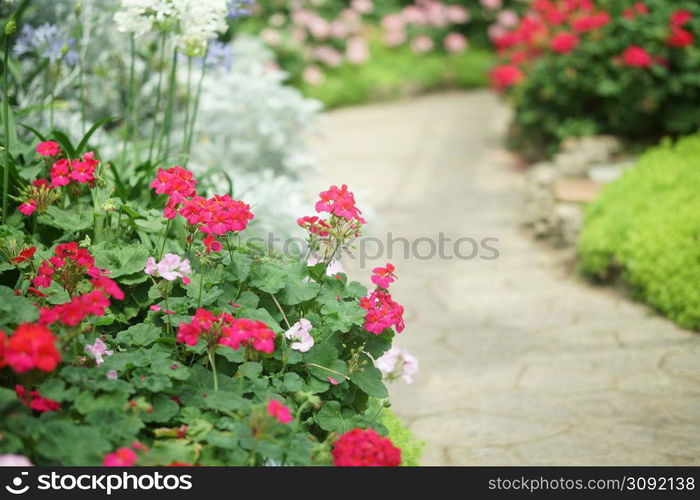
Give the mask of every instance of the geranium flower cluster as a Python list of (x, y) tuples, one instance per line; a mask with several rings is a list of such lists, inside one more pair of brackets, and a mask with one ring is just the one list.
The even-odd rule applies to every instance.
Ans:
[(211, 198), (207, 199), (196, 194), (196, 187), (198, 183), (191, 172), (178, 166), (167, 169), (159, 169), (155, 179), (150, 186), (158, 194), (166, 194), (168, 198), (164, 212), (164, 217), (172, 219), (179, 213), (188, 223), (188, 242), (192, 242), (193, 235), (198, 231), (207, 235), (203, 240), (207, 254), (212, 251), (217, 252), (223, 248), (217, 238), (231, 232), (243, 231), (254, 217), (250, 210), (250, 206), (242, 201), (234, 200), (228, 195), (215, 195)]
[(268, 414), (274, 418), (279, 422), (283, 424), (290, 423), (293, 419), (290, 409), (276, 399), (273, 399), (269, 401), (266, 409)]
[[(76, 326), (88, 315), (102, 316), (110, 305), (109, 296), (121, 301), (125, 297), (123, 292), (113, 280), (105, 275), (109, 272), (98, 268), (94, 264), (94, 258), (86, 249), (79, 247), (76, 242), (69, 242), (57, 246), (52, 257), (48, 261), (44, 260), (38, 268), (36, 277), (32, 281), (35, 288), (48, 288), (54, 280), (68, 291), (72, 298), (70, 302), (52, 307), (46, 308), (40, 308), (40, 323), (47, 325), (60, 321), (65, 325)], [(93, 289), (81, 295), (75, 295), (79, 284), (84, 278), (88, 280)], [(35, 294), (41, 294), (36, 289)]]
[(69, 186), (87, 185), (94, 187), (96, 179), (96, 171), (100, 161), (95, 159), (93, 151), (84, 153), (80, 159), (70, 159), (65, 156), (58, 143), (54, 141), (43, 141), (37, 145), (36, 150), (37, 154), (44, 158), (49, 170), (50, 180), (43, 178), (36, 179), (28, 186), (23, 189), (19, 200), (23, 201), (17, 209), (23, 214), (29, 216), (37, 211), (41, 214), (52, 204), (59, 199), (60, 195), (54, 188)]
[(269, 329), (264, 322), (241, 318), (235, 318), (227, 313), (215, 315), (209, 311), (199, 308), (189, 322), (184, 322), (179, 325), (177, 336), (177, 341), (192, 346), (196, 345), (200, 338), (204, 339), (210, 349), (218, 345), (226, 345), (237, 351), (242, 345), (268, 354), (274, 352), (275, 333)]
[(208, 235), (205, 245), (209, 251), (220, 249), (220, 246), (213, 246), (217, 241), (215, 236), (222, 236), (229, 232), (239, 232), (245, 230), (249, 221), (254, 218), (249, 205), (241, 201), (234, 200), (228, 195), (216, 195), (208, 199), (200, 196), (196, 196), (184, 202), (179, 212), (187, 221), (189, 225), (196, 227), (199, 231)]
[[(599, 9), (593, 0), (535, 0), (530, 11), (510, 30), (502, 29), (491, 39), (504, 63), (494, 68), (491, 74), (492, 85), (496, 90), (503, 91), (519, 83), (524, 80), (528, 63), (548, 53), (567, 54), (573, 52), (585, 38), (598, 41), (600, 37), (594, 33), (615, 20), (609, 12)], [(672, 13), (668, 21), (666, 45), (671, 48), (684, 48), (693, 45), (695, 39), (694, 35), (687, 26), (693, 15), (685, 9), (679, 9)], [(635, 68), (648, 68), (656, 64), (668, 65), (667, 59), (652, 53), (640, 43), (632, 43), (612, 59), (617, 64)], [(628, 23), (640, 21), (651, 13), (651, 9), (643, 2), (637, 2), (631, 7), (623, 10), (620, 17)]]
[(332, 450), (333, 462), (335, 466), (399, 466), (401, 462), (401, 450), (395, 446), (390, 439), (379, 436), (373, 429), (352, 429), (339, 437), (335, 442)]
[(15, 385), (15, 393), (24, 406), (41, 413), (55, 411), (60, 411), (61, 407), (60, 403), (50, 399), (41, 396), (38, 390), (32, 391), (28, 393), (26, 388), (21, 385)]
[(378, 267), (373, 270), (372, 282), (378, 287), (368, 296), (360, 299), (360, 306), (366, 311), (364, 329), (377, 335), (381, 334), (385, 329), (393, 327), (396, 329), (397, 333), (401, 333), (405, 327), (403, 318), (404, 308), (399, 304), (393, 300), (388, 290), (389, 285), (394, 282), (397, 278), (394, 273), (395, 267), (390, 263), (383, 267)]
[(144, 268), (144, 272), (149, 275), (161, 277), (167, 281), (174, 281), (180, 277), (185, 285), (190, 283), (189, 276), (192, 272), (189, 259), (183, 259), (175, 254), (169, 253), (164, 255), (162, 259), (157, 263), (154, 257), (149, 257)]
[(164, 194), (168, 196), (167, 202), (164, 212), (164, 217), (168, 219), (172, 219), (176, 217), (179, 206), (189, 198), (196, 196), (196, 186), (198, 183), (191, 172), (179, 166), (175, 166), (167, 169), (159, 168), (155, 178), (149, 186), (155, 190), (156, 194)]
[(0, 330), (0, 368), (7, 365), (17, 373), (24, 373), (34, 369), (46, 372), (52, 372), (61, 360), (61, 355), (56, 345), (57, 339), (47, 327), (41, 324), (24, 323), (17, 328), (9, 338)]

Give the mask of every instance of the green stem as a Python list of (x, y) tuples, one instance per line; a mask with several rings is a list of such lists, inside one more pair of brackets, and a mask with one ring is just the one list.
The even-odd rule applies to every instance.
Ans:
[(203, 268), (200, 277), (200, 281), (198, 295), (198, 306), (196, 307), (200, 308), (201, 306), (201, 302), (203, 289), (205, 273)]
[(193, 138), (195, 128), (197, 119), (204, 77), (206, 73), (206, 53), (201, 64), (202, 65), (196, 95), (193, 112), (188, 133), (187, 131), (186, 147), (185, 151), (186, 151), (185, 165), (186, 167), (189, 160)]
[(171, 220), (172, 219), (168, 219), (161, 236), (162, 236), (162, 241), (157, 260), (160, 261), (163, 255), (167, 239), (167, 235), (169, 228)]
[(8, 71), (10, 45), (9, 40), (9, 36), (6, 35), (5, 42), (3, 74), (3, 114), (4, 130), (5, 164), (3, 170), (3, 187), (2, 210), (2, 218), (3, 224), (6, 222), (7, 214), (9, 191), (9, 174), (11, 158), (10, 149), (9, 105)]
[(166, 311), (170, 310), (169, 305), (169, 292), (168, 292), (165, 297), (165, 302), (166, 310), (165, 317), (166, 315), (167, 321), (167, 330), (168, 336), (171, 336), (172, 332), (172, 327), (171, 323), (170, 314)]
[(187, 78), (186, 91), (185, 114), (184, 126), (183, 139), (183, 147), (184, 165), (187, 166), (187, 153), (186, 149), (187, 137), (187, 132), (189, 127), (190, 113), (190, 107), (191, 101), (190, 97), (191, 87), (192, 65), (192, 57), (187, 57)]
[(130, 50), (131, 58), (129, 78), (129, 90), (124, 122), (125, 127), (123, 139), (122, 158), (122, 165), (126, 168), (126, 157), (127, 145), (131, 138), (132, 132), (132, 125), (129, 120), (133, 112), (135, 92), (134, 90), (135, 84), (135, 65), (136, 53), (134, 35), (132, 34), (130, 41)]
[(275, 304), (282, 315), (283, 318), (288, 329), (291, 329), (291, 326), (281, 306), (276, 298), (273, 294), (270, 294)]
[[(169, 82), (168, 95), (165, 113), (164, 122), (159, 139), (158, 150), (158, 159), (163, 154), (167, 155), (170, 148), (170, 144), (172, 123), (172, 117), (176, 92), (176, 75), (178, 58), (177, 57), (178, 54), (177, 49), (173, 49), (173, 54)], [(165, 138), (165, 149), (163, 149), (163, 141)]]
[(312, 366), (341, 376), (346, 380), (350, 380), (350, 377), (342, 373), (323, 366), (313, 363), (306, 363), (305, 366)]
[(153, 148), (154, 150), (158, 122), (157, 118), (160, 110), (161, 98), (162, 91), (163, 69), (165, 62), (165, 52), (166, 36), (164, 32), (161, 36), (159, 59), (159, 74), (156, 95), (156, 99), (155, 110), (153, 118), (153, 123), (149, 147), (148, 161), (149, 166), (152, 160)]
[(207, 351), (210, 364), (211, 364), (213, 375), (213, 383), (215, 392), (218, 392), (218, 380), (216, 367), (215, 360), (215, 353), (213, 356), (212, 349), (208, 349), (208, 351)]

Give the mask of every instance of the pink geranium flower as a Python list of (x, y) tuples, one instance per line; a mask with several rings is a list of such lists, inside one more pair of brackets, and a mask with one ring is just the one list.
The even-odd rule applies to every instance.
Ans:
[(269, 415), (273, 417), (281, 423), (284, 424), (290, 423), (293, 419), (290, 409), (286, 406), (278, 401), (274, 399), (269, 401), (267, 407), (267, 411)]

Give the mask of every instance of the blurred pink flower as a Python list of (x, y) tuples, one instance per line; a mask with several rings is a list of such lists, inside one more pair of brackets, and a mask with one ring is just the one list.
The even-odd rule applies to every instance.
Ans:
[(350, 30), (348, 26), (344, 22), (336, 20), (331, 23), (331, 37), (338, 39), (343, 39), (348, 36)]
[(17, 466), (24, 467), (33, 465), (27, 457), (21, 455), (11, 454), (4, 454), (0, 456), (0, 467)]
[(264, 28), (260, 33), (260, 37), (264, 43), (270, 46), (274, 47), (280, 44), (281, 38), (279, 31), (271, 28)]
[(424, 35), (420, 35), (415, 37), (411, 41), (411, 48), (415, 54), (420, 54), (425, 53), (431, 51), (434, 47), (433, 40), (429, 37)]
[(464, 51), (467, 47), (468, 43), (466, 38), (460, 33), (453, 32), (448, 34), (444, 39), (443, 43), (446, 50), (451, 53), (460, 53)]
[(514, 10), (506, 9), (498, 13), (497, 21), (499, 25), (505, 28), (511, 28), (517, 25), (519, 20), (518, 14)]
[(448, 5), (447, 8), (447, 16), (448, 20), (452, 23), (459, 24), (467, 23), (471, 17), (469, 11), (465, 8), (459, 5)]
[(297, 27), (293, 29), (291, 33), (291, 37), (294, 42), (298, 44), (302, 44), (306, 39), (307, 38), (307, 34), (305, 29)]
[(382, 18), (381, 23), (382, 27), (387, 31), (394, 31), (401, 30), (405, 27), (405, 22), (403, 18), (400, 14), (391, 14)]
[(308, 29), (314, 38), (321, 40), (328, 38), (331, 34), (331, 27), (329, 22), (322, 17), (314, 16), (307, 24)]
[(314, 50), (314, 58), (319, 61), (329, 66), (333, 67), (337, 67), (341, 65), (343, 61), (343, 57), (341, 53), (337, 50), (331, 46), (327, 45), (323, 45)]
[(304, 70), (302, 76), (304, 81), (309, 84), (315, 86), (321, 85), (325, 80), (325, 76), (322, 70), (316, 65), (308, 65)]
[(402, 14), (403, 17), (407, 22), (418, 25), (427, 25), (427, 17), (425, 13), (422, 9), (415, 5), (409, 5), (403, 9)]
[(384, 41), (387, 46), (393, 47), (401, 45), (405, 42), (407, 37), (405, 32), (402, 30), (398, 31), (390, 31), (386, 32), (384, 37)]
[(369, 57), (369, 48), (367, 42), (362, 37), (356, 36), (348, 40), (346, 51), (346, 56), (351, 63), (356, 64), (361, 64), (367, 61)]
[(365, 14), (371, 13), (374, 9), (374, 5), (372, 0), (351, 0), (351, 8), (358, 12), (358, 13)]
[(118, 372), (115, 370), (109, 370), (106, 375), (107, 378), (111, 380), (115, 380), (118, 379)]
[(491, 10), (495, 10), (501, 8), (502, 6), (502, 0), (479, 0), (483, 7), (484, 7)]
[(394, 346), (388, 351), (375, 361), (375, 366), (390, 380), (401, 378), (405, 383), (410, 384), (414, 382), (414, 376), (418, 373), (419, 369), (418, 360), (406, 350), (398, 346)]
[(493, 24), (489, 26), (488, 31), (489, 38), (493, 41), (498, 39), (505, 35), (509, 31), (505, 28), (497, 24)]
[(429, 24), (436, 27), (443, 27), (447, 25), (449, 21), (448, 22), (447, 13), (445, 7), (440, 3), (428, 3), (424, 8), (425, 15)]

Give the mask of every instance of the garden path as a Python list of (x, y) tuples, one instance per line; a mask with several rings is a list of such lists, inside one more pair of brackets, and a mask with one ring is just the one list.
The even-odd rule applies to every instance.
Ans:
[[(394, 409), (418, 436), (427, 442), (423, 464), (700, 464), (700, 335), (687, 332), (610, 289), (592, 286), (574, 274), (567, 256), (536, 243), (519, 228), (523, 179), (503, 145), (508, 109), (487, 91), (445, 93), (399, 102), (344, 109), (327, 114), (321, 136), (311, 145), (326, 167), (313, 188), (346, 183), (358, 194), (359, 206), (373, 205), (367, 234), (384, 239), (387, 231), (412, 241), (422, 237), (436, 238), (441, 231), (448, 237), (497, 238), (498, 259), (403, 259), (400, 243), (394, 247), (399, 256), (370, 259), (362, 271), (357, 260), (344, 261), (352, 277), (368, 284), (371, 267), (393, 261), (400, 279), (391, 287), (394, 298), (405, 305), (407, 329), (396, 340), (420, 359), (421, 372), (412, 386), (396, 381), (390, 388)], [(429, 247), (424, 241), (417, 249), (424, 256)]]

